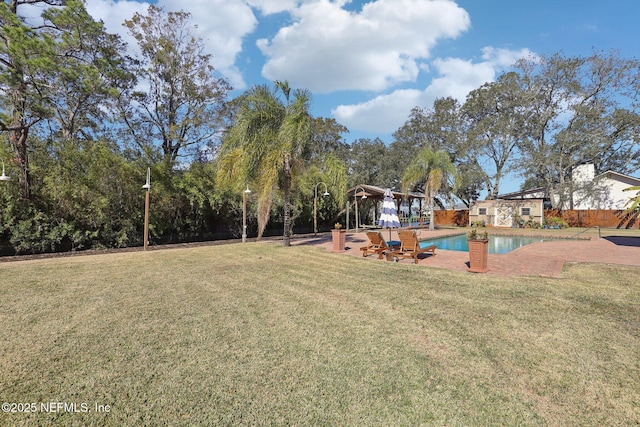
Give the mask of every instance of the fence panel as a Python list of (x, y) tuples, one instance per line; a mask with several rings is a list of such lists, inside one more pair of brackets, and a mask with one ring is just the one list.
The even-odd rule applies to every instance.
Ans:
[(469, 211), (465, 210), (434, 210), (435, 225), (458, 226), (467, 226), (469, 223)]
[(629, 215), (619, 210), (569, 210), (545, 209), (545, 218), (550, 217), (559, 217), (563, 219), (572, 227), (589, 227), (596, 226), (610, 228), (639, 228), (640, 224), (636, 215)]
[[(558, 217), (562, 218), (572, 227), (588, 227), (597, 226), (605, 228), (640, 228), (640, 218), (636, 215), (629, 215), (619, 210), (569, 210), (545, 209), (544, 218), (553, 217)], [(435, 224), (449, 226), (469, 226), (469, 211), (445, 210), (434, 210), (435, 218)]]

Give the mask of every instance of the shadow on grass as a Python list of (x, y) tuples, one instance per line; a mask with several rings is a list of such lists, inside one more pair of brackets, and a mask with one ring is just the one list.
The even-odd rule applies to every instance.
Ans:
[(321, 236), (317, 236), (319, 237), (310, 238), (306, 238), (300, 239), (295, 242), (295, 245), (301, 246), (310, 245), (317, 245), (326, 243), (330, 241), (331, 241), (331, 237)]

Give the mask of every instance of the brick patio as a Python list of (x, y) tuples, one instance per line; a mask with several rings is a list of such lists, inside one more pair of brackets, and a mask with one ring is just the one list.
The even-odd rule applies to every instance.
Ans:
[[(490, 254), (488, 259), (489, 275), (508, 276), (522, 276), (531, 275), (549, 277), (561, 277), (563, 265), (568, 262), (583, 262), (640, 266), (640, 237), (598, 237), (584, 240), (560, 240), (534, 243), (505, 254), (496, 255)], [(468, 252), (445, 250), (437, 250), (435, 257), (427, 256), (419, 260), (418, 265), (462, 271), (468, 271)], [(366, 245), (368, 240), (364, 232), (354, 233), (347, 233), (346, 240), (347, 249), (343, 255), (363, 257), (359, 248)], [(331, 252), (332, 244), (330, 234), (298, 240), (292, 243), (320, 246)], [(419, 238), (422, 240), (460, 233), (450, 229), (430, 231), (422, 228)], [(367, 259), (373, 262), (389, 262), (370, 254)], [(392, 231), (391, 239), (398, 240), (396, 231)], [(413, 260), (401, 260), (400, 262), (410, 264)], [(383, 230), (383, 235), (387, 238), (389, 230)]]

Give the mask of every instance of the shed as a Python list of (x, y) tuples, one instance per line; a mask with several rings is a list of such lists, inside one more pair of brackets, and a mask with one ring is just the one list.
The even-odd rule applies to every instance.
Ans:
[(470, 225), (477, 223), (499, 227), (512, 227), (532, 222), (543, 226), (544, 218), (544, 206), (543, 199), (527, 198), (529, 199), (513, 199), (515, 200), (502, 199), (478, 201), (473, 204), (469, 211), (469, 221)]

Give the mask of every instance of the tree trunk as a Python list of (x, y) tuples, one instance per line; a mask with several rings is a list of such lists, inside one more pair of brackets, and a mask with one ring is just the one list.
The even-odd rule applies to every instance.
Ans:
[(430, 203), (430, 215), (429, 228), (430, 230), (434, 230), (434, 222), (435, 218), (434, 207), (434, 197), (433, 190), (431, 182), (429, 187)]
[(495, 200), (498, 197), (499, 191), (500, 178), (496, 177), (489, 195), (488, 195), (487, 199)]
[(10, 131), (9, 138), (16, 154), (15, 161), (19, 171), (18, 180), (22, 198), (26, 199), (30, 199), (30, 181), (29, 166), (27, 150), (27, 146), (28, 128), (24, 127), (23, 127)]
[(19, 82), (16, 87), (11, 90), (12, 116), (12, 121), (10, 126), (7, 130), (9, 131), (9, 141), (15, 152), (15, 158), (14, 160), (19, 171), (18, 181), (22, 199), (30, 199), (30, 181), (27, 142), (30, 126), (25, 120), (27, 83), (22, 72), (16, 69), (14, 71)]
[(290, 246), (291, 234), (291, 208), (290, 203), (291, 193), (291, 172), (289, 163), (288, 159), (285, 159), (284, 189), (284, 226), (283, 245), (287, 247)]

